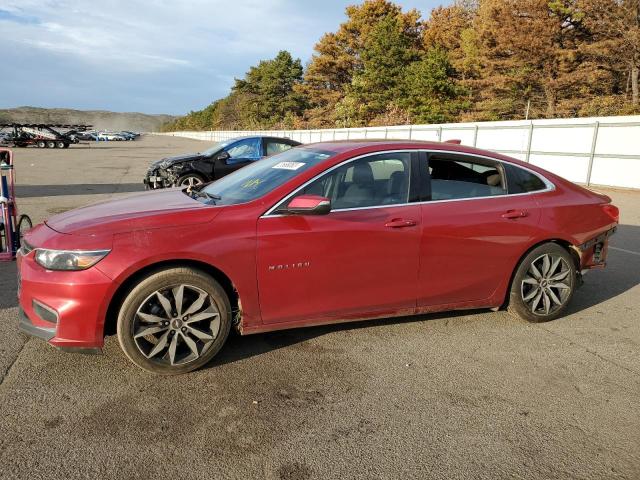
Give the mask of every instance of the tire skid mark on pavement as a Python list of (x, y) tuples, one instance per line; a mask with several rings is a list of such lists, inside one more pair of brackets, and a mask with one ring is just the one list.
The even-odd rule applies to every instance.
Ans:
[(16, 353), (14, 357), (0, 377), (0, 387), (2, 387), (4, 381), (11, 373), (12, 369), (19, 358), (24, 348), (28, 341), (28, 339), (23, 339), (22, 343), (19, 349)]

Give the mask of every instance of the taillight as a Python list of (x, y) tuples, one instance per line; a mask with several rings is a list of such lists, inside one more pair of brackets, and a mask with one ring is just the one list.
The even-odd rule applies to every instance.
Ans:
[(617, 223), (618, 221), (619, 223), (619, 208), (614, 205), (610, 204), (601, 205), (603, 210), (611, 219)]

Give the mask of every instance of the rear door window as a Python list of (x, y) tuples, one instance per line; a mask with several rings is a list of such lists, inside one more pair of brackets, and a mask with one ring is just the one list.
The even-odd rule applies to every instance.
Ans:
[(433, 153), (428, 156), (428, 163), (431, 192), (431, 200), (446, 200), (487, 197), (503, 195), (507, 194), (504, 170), (498, 162), (455, 154), (441, 153)]
[(265, 156), (269, 156), (283, 152), (292, 148), (292, 146), (288, 143), (272, 139), (267, 139), (265, 142), (266, 146), (265, 151)]
[(508, 194), (514, 194), (525, 193), (538, 191), (546, 189), (546, 185), (542, 179), (535, 174), (517, 166), (504, 163), (507, 178)]

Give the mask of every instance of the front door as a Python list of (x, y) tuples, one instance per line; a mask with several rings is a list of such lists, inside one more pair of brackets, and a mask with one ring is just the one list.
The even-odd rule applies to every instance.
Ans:
[(373, 155), (355, 160), (333, 170), (298, 192), (319, 194), (331, 199), (333, 211), (326, 215), (269, 215), (259, 218), (257, 232), (257, 275), (262, 319), (264, 324), (341, 319), (351, 319), (381, 315), (410, 314), (415, 312), (418, 274), (418, 253), (421, 231), (419, 206), (409, 202), (412, 153), (401, 152)]

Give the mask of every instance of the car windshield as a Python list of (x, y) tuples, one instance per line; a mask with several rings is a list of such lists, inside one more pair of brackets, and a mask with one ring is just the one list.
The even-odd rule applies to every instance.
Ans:
[(210, 156), (216, 153), (234, 141), (236, 140), (234, 139), (235, 140), (230, 140), (218, 142), (214, 143), (211, 147), (200, 153), (204, 156)]
[[(332, 152), (302, 147), (292, 149), (256, 162), (238, 170), (207, 186), (202, 190), (211, 198), (215, 198), (215, 205), (232, 205), (252, 201), (262, 196), (276, 188), (313, 166), (336, 154)], [(204, 194), (201, 198), (206, 201)]]

